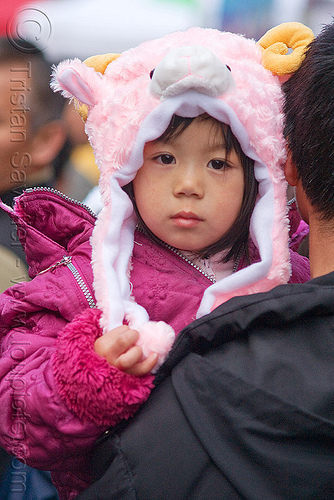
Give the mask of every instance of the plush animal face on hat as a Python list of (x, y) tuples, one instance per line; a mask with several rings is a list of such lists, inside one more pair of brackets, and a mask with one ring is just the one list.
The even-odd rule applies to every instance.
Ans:
[[(143, 149), (146, 142), (156, 139), (165, 131), (173, 115), (192, 117), (205, 113), (230, 126), (246, 155), (254, 160), (256, 177), (259, 183), (259, 194), (250, 224), (250, 236), (259, 250), (261, 261), (242, 270), (209, 287), (203, 297), (198, 316), (208, 313), (215, 307), (234, 295), (264, 291), (289, 279), (288, 232), (285, 201), (285, 183), (282, 169), (285, 159), (285, 146), (282, 135), (281, 92), (279, 77), (273, 73), (280, 75), (288, 74), (297, 68), (305, 46), (313, 37), (312, 32), (297, 22), (278, 27), (278, 37), (286, 44), (277, 48), (275, 34), (269, 32), (262, 45), (238, 35), (207, 29), (196, 28), (168, 35), (161, 39), (148, 41), (118, 57), (112, 54), (90, 59), (86, 64), (78, 60), (67, 61), (60, 64), (54, 74), (53, 89), (62, 91), (65, 97), (76, 99), (79, 110), (86, 120), (86, 130), (95, 152), (96, 161), (101, 173), (100, 184), (104, 205), (97, 222), (92, 241), (96, 297), (103, 312), (102, 323), (106, 330), (120, 325), (125, 319), (138, 328), (149, 320), (145, 311), (131, 299), (128, 278), (128, 268), (133, 247), (133, 233), (137, 221), (131, 201), (121, 188), (133, 180), (143, 161)], [(287, 46), (292, 46), (294, 53), (284, 56)], [(270, 71), (263, 66), (262, 58), (269, 62)]]

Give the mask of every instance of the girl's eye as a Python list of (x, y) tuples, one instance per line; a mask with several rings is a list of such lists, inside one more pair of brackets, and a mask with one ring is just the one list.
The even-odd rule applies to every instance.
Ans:
[(154, 159), (159, 163), (167, 165), (174, 163), (175, 163), (175, 159), (174, 156), (167, 154), (161, 154)]
[(208, 164), (208, 167), (213, 169), (216, 170), (223, 170), (229, 167), (227, 161), (218, 159), (213, 159), (215, 160), (211, 160)]

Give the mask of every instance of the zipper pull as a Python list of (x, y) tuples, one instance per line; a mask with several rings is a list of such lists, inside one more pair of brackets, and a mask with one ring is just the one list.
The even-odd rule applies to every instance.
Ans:
[(58, 267), (62, 265), (67, 265), (71, 263), (72, 257), (70, 256), (64, 256), (61, 260), (52, 265), (38, 273), (38, 275), (40, 275), (46, 273), (47, 271), (51, 271), (52, 272)]

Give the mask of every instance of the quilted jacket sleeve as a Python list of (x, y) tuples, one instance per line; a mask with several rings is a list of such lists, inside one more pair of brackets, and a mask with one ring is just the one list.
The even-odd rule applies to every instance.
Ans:
[(148, 396), (152, 387), (153, 376), (139, 378), (119, 372), (93, 351), (94, 340), (101, 334), (99, 324), (99, 311), (95, 309), (86, 309), (68, 323), (57, 311), (42, 309), (27, 303), (26, 296), (31, 282), (13, 287), (0, 296), (0, 306), (1, 312), (0, 331), (2, 354), (0, 360), (0, 400), (1, 412), (0, 427), (1, 445), (9, 452), (34, 467), (46, 470), (64, 469), (66, 460), (87, 453), (98, 436), (108, 427), (133, 414), (139, 406)]

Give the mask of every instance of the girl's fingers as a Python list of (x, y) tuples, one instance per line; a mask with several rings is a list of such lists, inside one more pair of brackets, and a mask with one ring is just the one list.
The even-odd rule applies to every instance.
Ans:
[(158, 360), (158, 356), (156, 353), (152, 353), (143, 361), (137, 363), (130, 368), (124, 371), (129, 374), (137, 376), (142, 376), (147, 374), (150, 373), (156, 364)]
[(100, 356), (105, 358), (109, 364), (129, 374), (137, 376), (142, 376), (152, 371), (158, 360), (158, 355), (154, 353), (150, 355), (146, 359), (142, 361), (143, 353), (141, 347), (135, 345), (139, 337), (137, 330), (131, 330), (127, 325), (123, 325), (108, 332), (97, 339), (94, 345), (95, 352)]
[(108, 332), (100, 337), (95, 341), (94, 348), (95, 352), (102, 357), (106, 358), (109, 364), (114, 365), (118, 358), (136, 343), (138, 339), (139, 335), (137, 331), (130, 329), (127, 325), (123, 325)]
[(114, 352), (119, 356), (126, 352), (132, 346), (137, 342), (139, 336), (138, 331), (132, 330), (128, 327), (126, 325), (116, 328), (110, 332), (111, 336), (110, 335), (110, 340), (113, 346)]
[(141, 361), (143, 353), (141, 347), (140, 347), (136, 345), (126, 351), (126, 352), (119, 356), (117, 362), (115, 366), (119, 369), (128, 373), (129, 368), (130, 369)]

